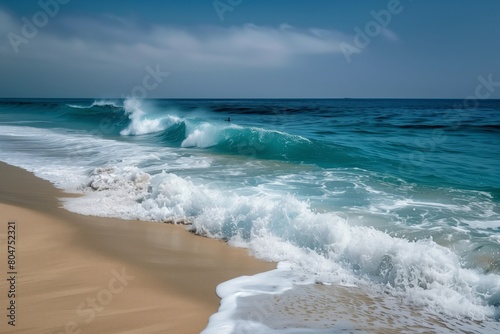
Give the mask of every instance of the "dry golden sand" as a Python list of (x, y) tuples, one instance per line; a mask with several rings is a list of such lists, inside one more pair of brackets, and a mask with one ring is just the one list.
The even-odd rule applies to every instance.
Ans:
[[(192, 235), (182, 227), (164, 224), (80, 216), (61, 209), (56, 198), (66, 196), (50, 184), (21, 169), (0, 163), (0, 241), (0, 333), (198, 333), (206, 326), (209, 316), (217, 311), (220, 302), (214, 291), (218, 284), (232, 278), (273, 269), (275, 264), (261, 262), (249, 256), (245, 250), (232, 248), (221, 242)], [(7, 221), (16, 221), (16, 327), (7, 324), (9, 283), (5, 279), (7, 272)]]

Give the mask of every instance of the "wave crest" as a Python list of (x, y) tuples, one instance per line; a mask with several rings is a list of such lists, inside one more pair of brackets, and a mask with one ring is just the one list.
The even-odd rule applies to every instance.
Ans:
[(126, 114), (130, 120), (128, 127), (121, 131), (120, 134), (125, 136), (136, 135), (141, 135), (160, 132), (166, 129), (172, 125), (179, 122), (181, 120), (175, 116), (169, 115), (167, 117), (155, 118), (148, 118), (147, 114), (144, 110), (143, 102), (135, 98), (127, 98), (124, 102), (124, 109)]

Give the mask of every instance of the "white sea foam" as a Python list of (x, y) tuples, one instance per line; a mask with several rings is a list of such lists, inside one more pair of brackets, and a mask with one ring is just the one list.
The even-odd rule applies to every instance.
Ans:
[(219, 312), (211, 316), (208, 327), (201, 334), (220, 334), (243, 333), (269, 333), (274, 332), (262, 322), (263, 318), (269, 315), (271, 308), (271, 303), (253, 303), (245, 317), (237, 318), (236, 313), (241, 310), (241, 299), (261, 295), (278, 295), (292, 289), (297, 285), (313, 284), (315, 281), (308, 277), (298, 275), (285, 263), (281, 263), (276, 270), (252, 276), (245, 276), (237, 278), (221, 284), (217, 288), (217, 293), (221, 300)]
[(463, 220), (463, 222), (471, 227), (479, 229), (500, 229), (500, 220), (493, 220), (487, 221), (489, 220), (484, 220), (478, 221), (480, 220), (471, 221), (467, 220)]
[(312, 211), (307, 203), (290, 196), (281, 197), (270, 194), (259, 194), (247, 196), (224, 192), (204, 186), (170, 173), (163, 173), (152, 176), (146, 175), (138, 169), (113, 169), (113, 171), (97, 170), (91, 177), (91, 187), (100, 191), (93, 191), (83, 198), (69, 199), (65, 202), (65, 207), (72, 211), (84, 214), (161, 221), (192, 222), (192, 229), (199, 234), (228, 240), (233, 245), (247, 247), (258, 257), (268, 260), (289, 262), (294, 271), (323, 282), (359, 284), (376, 283), (387, 292), (421, 306), (452, 316), (463, 316), (477, 320), (495, 317), (495, 307), (500, 291), (500, 276), (492, 274), (487, 275), (475, 270), (463, 268), (459, 256), (447, 248), (438, 245), (431, 240), (421, 240), (414, 242), (390, 236), (386, 233), (362, 226), (351, 226), (341, 217), (332, 213), (319, 214)]
[[(112, 161), (118, 168), (123, 168), (122, 173), (116, 179), (127, 177), (127, 170), (135, 165), (146, 165), (145, 169), (149, 171), (161, 170), (172, 171), (180, 170), (203, 169), (210, 167), (211, 163), (211, 158), (176, 153), (172, 149), (132, 145), (127, 143), (99, 138), (84, 132), (61, 132), (45, 129), (0, 125), (0, 140), (2, 144), (2, 150), (0, 150), (0, 160), (33, 172), (38, 176), (50, 181), (60, 188), (70, 191), (81, 191), (82, 187), (87, 188), (91, 181), (89, 174), (96, 178), (104, 173), (92, 174), (94, 170), (99, 170), (100, 166), (106, 171), (106, 164)], [(2, 137), (8, 138), (2, 141)]]
[(378, 334), (391, 333), (433, 333), (446, 334), (452, 332), (483, 333), (497, 333), (500, 329), (500, 322), (484, 322), (479, 324), (469, 319), (455, 319), (406, 304), (399, 299), (380, 292), (371, 290), (366, 286), (328, 285), (312, 284), (289, 268), (281, 267), (276, 270), (248, 277), (240, 277), (221, 284), (216, 291), (222, 299), (219, 312), (212, 316), (207, 327), (201, 334), (223, 334), (227, 333), (250, 334), (287, 334), (308, 333), (315, 334), (338, 333), (374, 333)]

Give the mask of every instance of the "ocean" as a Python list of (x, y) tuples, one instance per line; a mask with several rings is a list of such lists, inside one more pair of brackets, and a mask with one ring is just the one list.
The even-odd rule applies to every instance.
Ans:
[(256, 258), (278, 262), (277, 270), (248, 277), (241, 277), (221, 284), (216, 291), (222, 299), (219, 312), (213, 315), (204, 333), (397, 333), (500, 332), (500, 100), (481, 100), (473, 105), (460, 100), (393, 99), (243, 99), (136, 100), (138, 99), (0, 99), (0, 160), (25, 169), (63, 189), (83, 196), (62, 199), (64, 208), (78, 214), (184, 224), (193, 233), (226, 241), (232, 246), (247, 248)]

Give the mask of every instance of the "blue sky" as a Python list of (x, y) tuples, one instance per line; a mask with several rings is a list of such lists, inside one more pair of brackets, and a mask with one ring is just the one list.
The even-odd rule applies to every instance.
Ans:
[[(318, 97), (322, 98), (365, 97), (386, 98), (465, 98), (474, 94), (481, 76), (495, 83), (500, 82), (500, 0), (464, 0), (450, 1), (412, 0), (369, 1), (217, 0), (218, 13), (213, 0), (161, 1), (133, 1), (40, 0), (46, 9), (36, 0), (16, 1), (5, 0), (0, 3), (0, 97), (80, 97), (103, 98), (142, 94), (149, 98), (241, 98)], [(500, 83), (492, 85), (490, 98), (500, 98)], [(389, 13), (378, 22), (373, 13)], [(35, 26), (36, 34), (28, 29), (26, 24)]]

